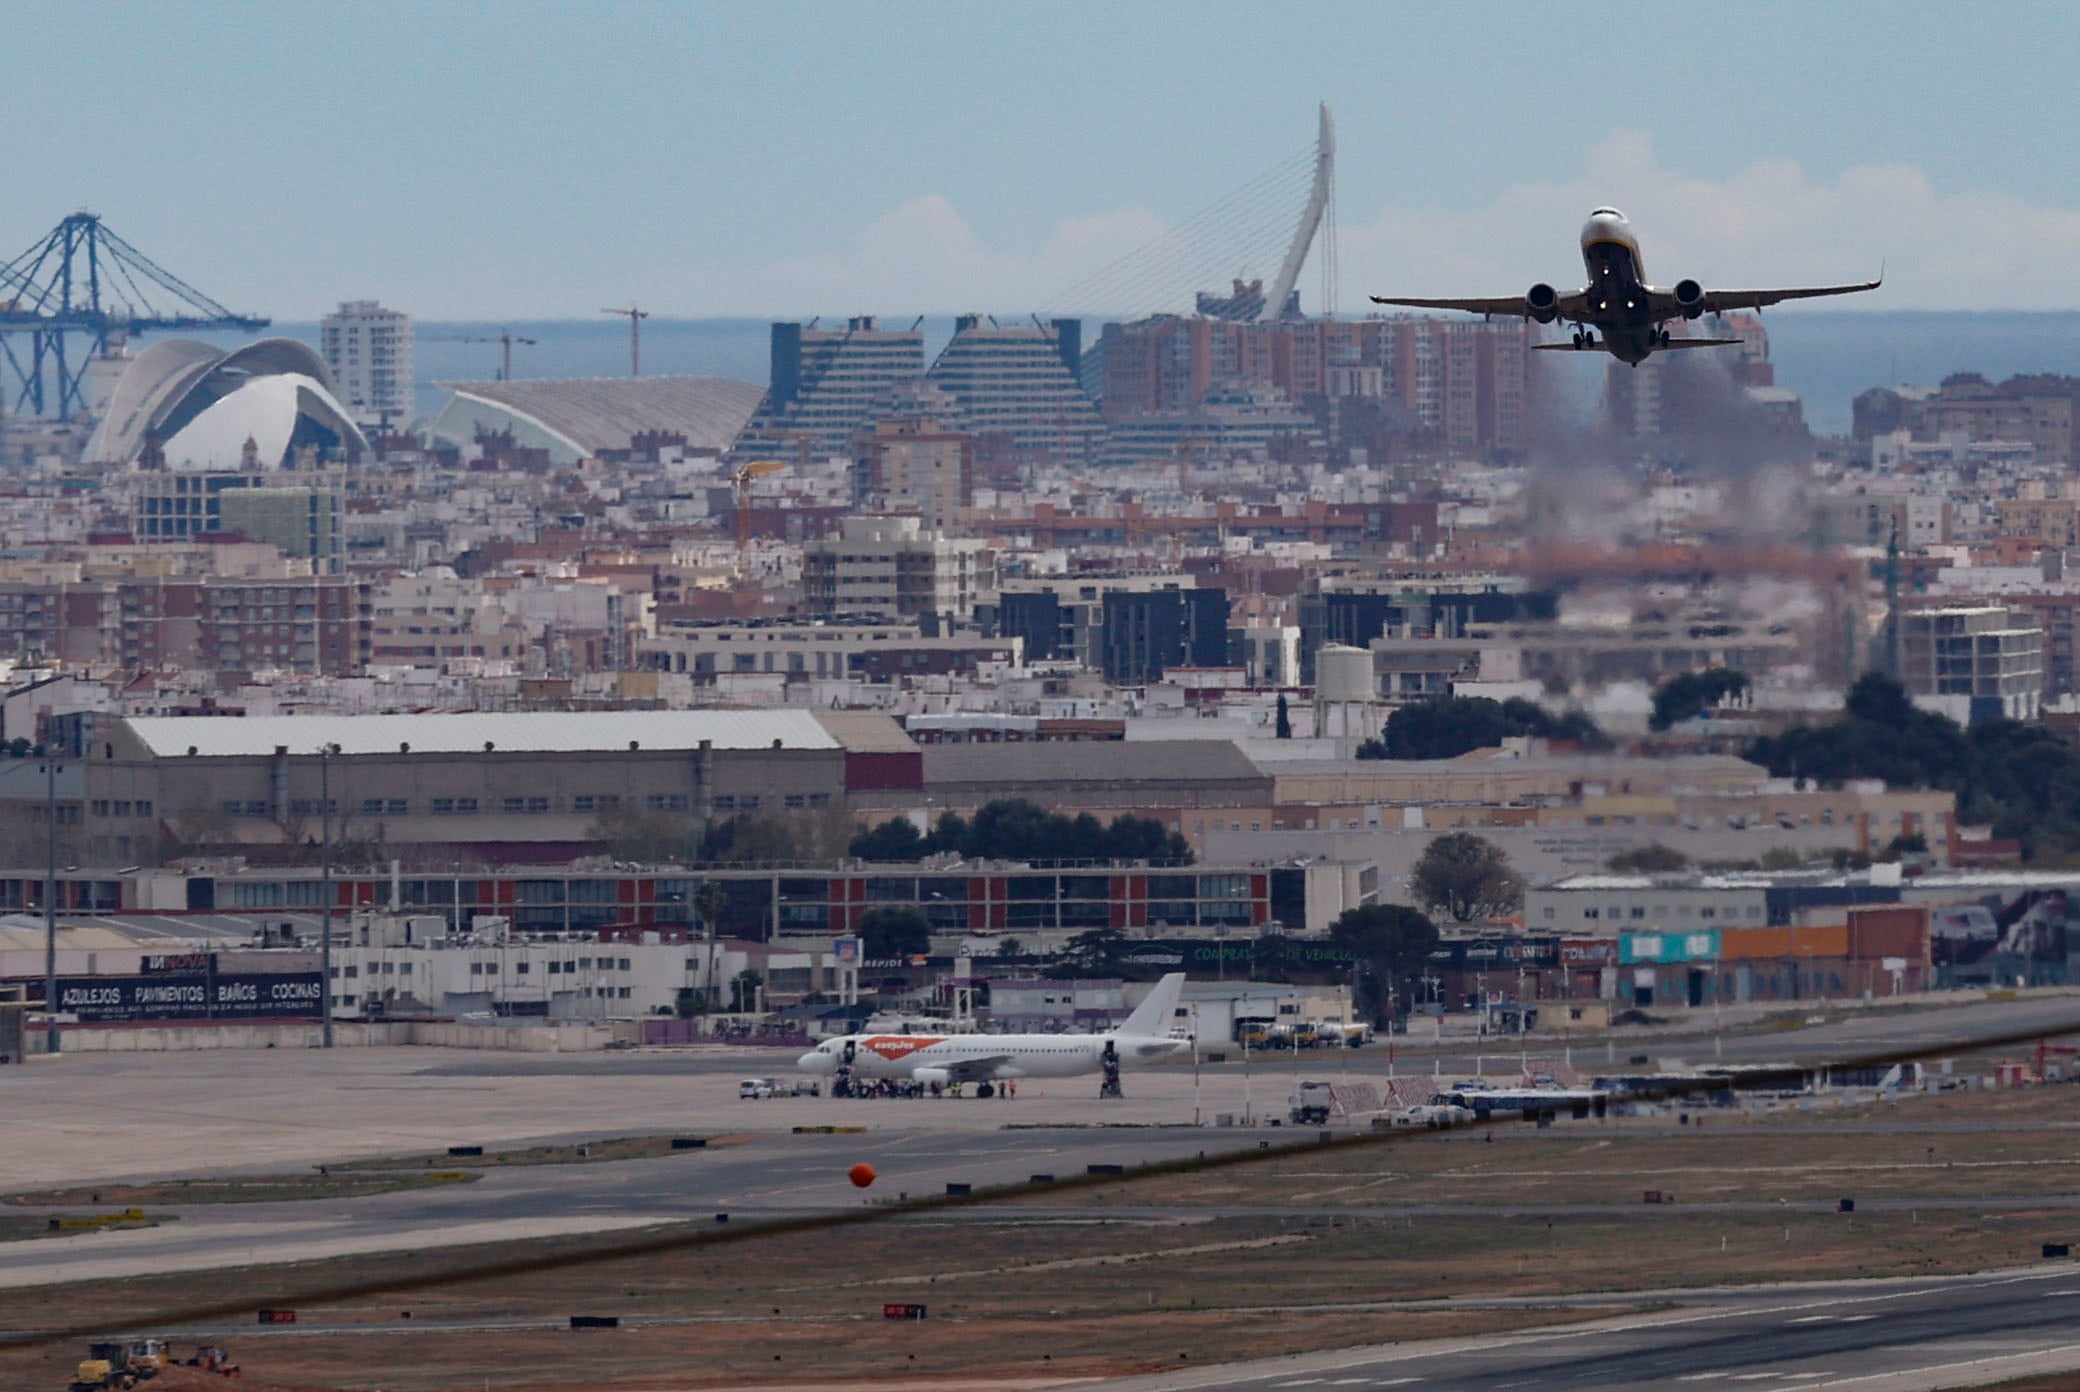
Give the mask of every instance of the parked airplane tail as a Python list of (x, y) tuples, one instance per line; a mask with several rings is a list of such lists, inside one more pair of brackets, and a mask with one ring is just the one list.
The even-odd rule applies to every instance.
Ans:
[(1165, 1038), (1169, 1036), (1177, 1005), (1185, 979), (1185, 973), (1169, 973), (1159, 980), (1147, 996), (1119, 1028), (1117, 1034), (1158, 1038)]

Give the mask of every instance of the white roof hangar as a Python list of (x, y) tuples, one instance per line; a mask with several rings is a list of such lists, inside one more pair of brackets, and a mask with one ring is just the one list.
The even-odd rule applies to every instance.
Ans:
[(606, 451), (629, 450), (636, 434), (676, 434), (684, 437), (689, 453), (719, 454), (730, 446), (764, 398), (765, 389), (754, 384), (716, 377), (671, 376), (644, 378), (441, 382), (454, 395), (428, 429), (433, 438), (467, 449), (481, 432), (510, 432), (517, 444), (548, 450), (552, 464), (563, 468)]
[(323, 450), (364, 451), (368, 442), (337, 399), (335, 382), (320, 356), (305, 343), (273, 337), (227, 351), (189, 340), (167, 340), (149, 345), (122, 371), (84, 455), (91, 460), (133, 464), (156, 439), (170, 469), (191, 471), (234, 470), (241, 466), (244, 441), (255, 441), (263, 468), (280, 467), (294, 449), (313, 443)]
[(262, 757), (281, 751), (312, 756), (328, 745), (336, 745), (341, 756), (491, 752), (588, 753), (697, 750), (705, 740), (714, 750), (839, 750), (841, 742), (809, 710), (747, 710), (564, 712), (513, 712), (405, 715), (232, 717), (224, 716), (131, 717), (125, 724), (153, 757)]

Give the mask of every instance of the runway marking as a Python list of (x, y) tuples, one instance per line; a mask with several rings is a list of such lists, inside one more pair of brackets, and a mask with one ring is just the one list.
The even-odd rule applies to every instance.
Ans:
[(2066, 1288), (2041, 1293), (2041, 1298), (2063, 1297), (2080, 1296), (2080, 1288)]
[(1280, 1387), (1297, 1387), (1318, 1384), (1327, 1380), (1321, 1377), (1312, 1377), (1292, 1380), (1275, 1384)]
[[(1846, 1378), (1812, 1385), (1815, 1389), (1844, 1387), (1888, 1379), (1902, 1379), (1916, 1375), (1970, 1368), (1985, 1368), (1989, 1365), (2080, 1352), (2080, 1344), (2066, 1344), (2028, 1350), (1986, 1358), (1965, 1360), (1944, 1364), (1926, 1365)], [(2027, 1373), (2035, 1370), (2025, 1367), (2017, 1371)]]
[(1732, 1375), (1727, 1372), (1721, 1371), (1688, 1375), (1677, 1378), (1677, 1382), (1699, 1382), (1726, 1379)]

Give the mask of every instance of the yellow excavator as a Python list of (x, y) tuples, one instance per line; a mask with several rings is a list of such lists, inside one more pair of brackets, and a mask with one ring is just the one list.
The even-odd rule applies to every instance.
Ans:
[(78, 1364), (68, 1392), (102, 1392), (106, 1389), (129, 1389), (165, 1370), (172, 1362), (166, 1341), (152, 1338), (131, 1338), (119, 1340), (97, 1342), (90, 1345), (89, 1357)]

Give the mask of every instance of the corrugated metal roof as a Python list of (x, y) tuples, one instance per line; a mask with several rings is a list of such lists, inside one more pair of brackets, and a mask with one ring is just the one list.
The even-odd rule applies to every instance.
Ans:
[(815, 713), (816, 719), (851, 753), (917, 753), (919, 747), (899, 722), (883, 711), (820, 710)]
[(535, 379), (440, 383), (459, 395), (519, 412), (588, 454), (629, 448), (633, 433), (662, 431), (684, 434), (689, 448), (715, 450), (727, 449), (765, 397), (765, 389), (755, 384), (715, 377), (669, 376), (635, 379)]
[(964, 743), (923, 745), (923, 768), (926, 785), (1049, 783), (1059, 784), (1145, 782), (1206, 783), (1248, 780), (1269, 783), (1268, 777), (1232, 742), (1192, 740), (1188, 741), (1103, 742), (1055, 741), (969, 744)]
[(484, 750), (526, 752), (610, 752), (630, 749), (692, 751), (705, 739), (717, 750), (752, 750), (778, 746), (791, 750), (836, 750), (840, 743), (807, 709), (737, 710), (473, 713), (345, 716), (311, 715), (262, 717), (131, 717), (126, 724), (154, 755), (222, 757), (267, 756), (283, 746), (295, 754), (314, 754), (325, 744), (336, 744), (344, 756), (394, 754), (407, 744), (412, 753), (464, 753)]

